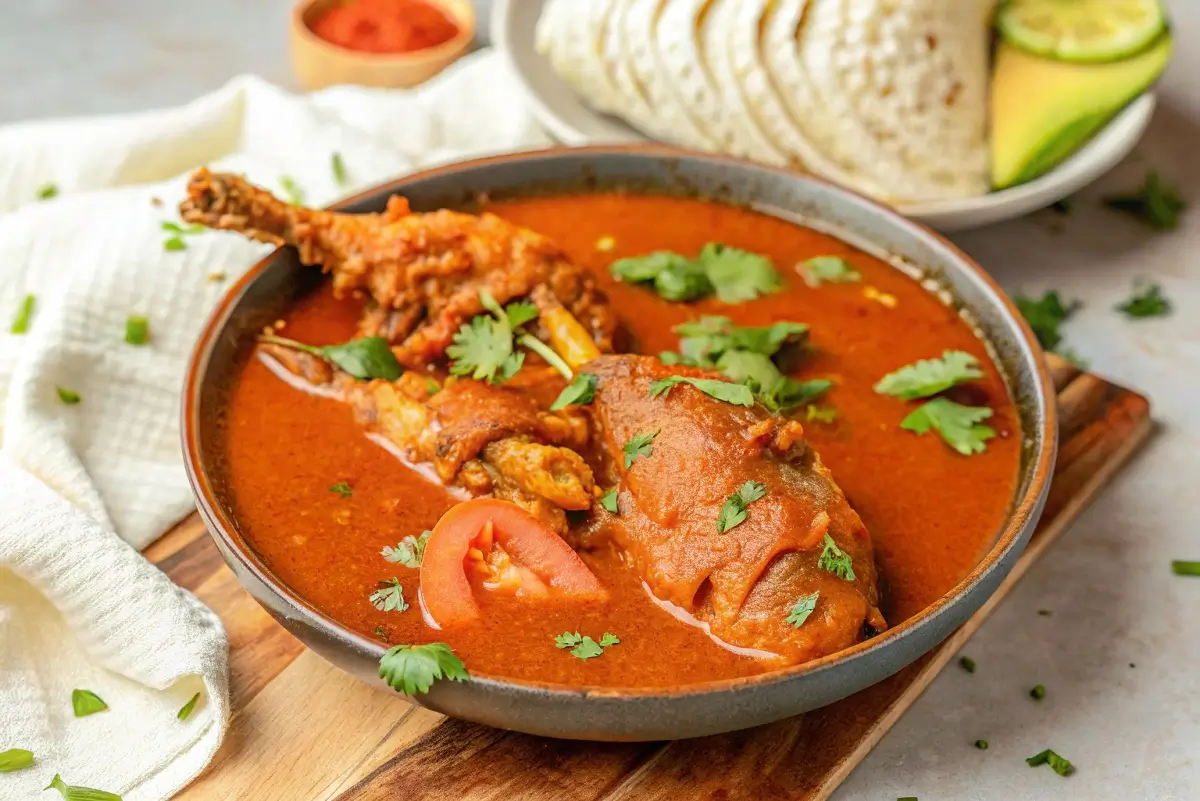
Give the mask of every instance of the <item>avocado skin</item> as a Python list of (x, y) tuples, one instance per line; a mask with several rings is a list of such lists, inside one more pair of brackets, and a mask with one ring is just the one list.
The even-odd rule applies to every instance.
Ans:
[(1068, 63), (1033, 55), (1001, 41), (997, 47), (991, 90), (992, 187), (998, 190), (1028, 182), (1050, 171), (1075, 152), (1131, 102), (1152, 85), (1166, 67), (1173, 45), (1169, 30), (1146, 49), (1121, 61), (1105, 63)]

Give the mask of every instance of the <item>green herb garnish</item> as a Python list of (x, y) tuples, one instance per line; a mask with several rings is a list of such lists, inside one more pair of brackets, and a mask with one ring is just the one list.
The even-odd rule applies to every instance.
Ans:
[(56, 387), (56, 391), (59, 398), (62, 403), (69, 405), (79, 404), (81, 401), (81, 397), (76, 391), (61, 387)]
[(163, 231), (171, 235), (164, 242), (164, 251), (180, 251), (187, 248), (183, 237), (202, 233), (206, 230), (205, 226), (197, 224), (182, 226), (172, 221), (162, 221), (160, 225)]
[(681, 383), (689, 384), (707, 395), (721, 401), (735, 405), (746, 406), (754, 406), (754, 396), (748, 387), (743, 384), (737, 384), (722, 380), (686, 377), (682, 376), (671, 376), (651, 382), (650, 387), (650, 397), (656, 397), (666, 394), (673, 387)]
[(164, 250), (169, 252), (176, 251), (181, 251), (186, 249), (186, 245), (182, 238), (178, 237), (171, 237), (164, 241)]
[(32, 752), (26, 749), (12, 748), (0, 753), (0, 773), (14, 772), (29, 767), (34, 764), (34, 756)]
[(24, 334), (28, 332), (36, 302), (36, 297), (32, 294), (27, 294), (23, 299), (17, 313), (10, 327), (10, 333), (17, 335)]
[(469, 675), (462, 662), (447, 644), (437, 642), (421, 645), (396, 645), (389, 649), (380, 660), (379, 674), (392, 689), (408, 695), (426, 692), (435, 681), (442, 679), (465, 681), (469, 679)]
[(614, 515), (619, 514), (618, 503), (618, 490), (615, 488), (601, 496), (599, 500), (601, 507)]
[(334, 178), (338, 186), (345, 186), (347, 182), (347, 175), (344, 163), (340, 152), (333, 152), (331, 156), (331, 167)]
[(945, 351), (940, 359), (925, 359), (903, 367), (887, 375), (875, 385), (874, 390), (878, 393), (908, 400), (932, 396), (960, 383), (984, 377), (976, 357), (961, 351)]
[(1176, 575), (1195, 576), (1200, 576), (1200, 561), (1173, 560), (1171, 563), (1172, 572)]
[(987, 750), (989, 746), (987, 740), (980, 739), (976, 740), (974, 744), (977, 749), (983, 750)]
[(74, 689), (72, 693), (72, 705), (75, 717), (80, 718), (109, 709), (108, 705), (92, 691), (81, 689)]
[(119, 795), (96, 789), (79, 786), (68, 785), (64, 782), (59, 774), (55, 774), (50, 784), (43, 790), (57, 789), (65, 801), (123, 801)]
[(1143, 318), (1169, 315), (1172, 309), (1170, 302), (1163, 295), (1159, 284), (1151, 284), (1139, 290), (1129, 299), (1115, 308), (1131, 318)]
[(389, 636), (386, 630), (381, 626), (374, 626), (373, 633), (374, 635), (384, 642), (389, 642)]
[(181, 707), (177, 713), (177, 719), (182, 721), (188, 719), (194, 710), (202, 694), (197, 692)]
[(404, 372), (385, 338), (376, 336), (354, 339), (342, 344), (314, 346), (272, 335), (261, 335), (258, 341), (296, 349), (318, 356), (357, 379), (364, 380), (381, 379), (394, 382)]
[(773, 357), (786, 343), (801, 341), (810, 328), (804, 323), (782, 321), (761, 327), (747, 327), (735, 326), (727, 316), (705, 316), (696, 321), (681, 324), (673, 330), (681, 336), (680, 349), (683, 356), (694, 361), (701, 366), (715, 366), (718, 358), (724, 353), (731, 350), (747, 351)]
[(290, 175), (282, 175), (279, 180), (280, 185), (290, 204), (298, 206), (303, 205), (305, 197), (305, 192)]
[(961, 656), (959, 662), (960, 666), (969, 673), (975, 673), (977, 666), (975, 660), (974, 660), (968, 656)]
[(620, 643), (621, 641), (618, 637), (606, 631), (602, 636), (599, 642), (601, 646), (606, 648)]
[(647, 458), (651, 456), (653, 452), (653, 447), (652, 442), (659, 432), (654, 430), (654, 432), (638, 434), (631, 439), (623, 448), (624, 454), (624, 465), (627, 471), (638, 457), (643, 457)]
[(1040, 700), (1044, 699), (1046, 692), (1045, 686), (1040, 684), (1035, 686), (1030, 690), (1029, 695), (1036, 700)]
[(329, 487), (328, 490), (337, 494), (344, 499), (352, 497), (352, 488), (348, 483), (343, 481)]
[(812, 593), (801, 597), (796, 603), (786, 618), (786, 622), (796, 628), (799, 628), (810, 616), (815, 610), (819, 597), (819, 590)]
[(1038, 301), (1022, 296), (1015, 297), (1014, 301), (1018, 309), (1029, 325), (1043, 348), (1053, 352), (1061, 342), (1060, 326), (1081, 306), (1077, 301), (1064, 304), (1056, 291), (1048, 291)]
[(779, 291), (783, 283), (769, 258), (748, 251), (715, 243), (707, 243), (695, 259), (668, 251), (657, 251), (644, 256), (619, 259), (610, 267), (615, 278), (632, 283), (653, 282), (655, 291), (667, 301), (690, 301), (713, 294), (726, 303), (740, 302)]
[(527, 302), (515, 302), (502, 309), (487, 289), (481, 289), (479, 293), (480, 302), (488, 313), (477, 315), (460, 327), (446, 353), (452, 359), (450, 372), (455, 375), (469, 375), (475, 379), (497, 384), (509, 379), (518, 372), (524, 361), (524, 353), (515, 349), (518, 344), (532, 350), (570, 381), (574, 378), (572, 371), (556, 353), (535, 337), (522, 331), (520, 327), (538, 317), (536, 307)]
[(584, 636), (580, 642), (575, 647), (570, 650), (570, 654), (582, 660), (585, 660), (602, 655), (603, 649), (598, 643), (589, 636)]
[(596, 375), (589, 373), (578, 373), (562, 391), (550, 407), (550, 411), (558, 411), (569, 405), (586, 405), (592, 403), (598, 380)]
[(425, 530), (418, 536), (408, 535), (399, 542), (396, 547), (386, 546), (382, 549), (381, 554), (385, 560), (415, 569), (420, 567), (427, 542), (431, 534), (431, 530)]
[(370, 601), (377, 610), (385, 612), (404, 612), (409, 606), (403, 596), (403, 589), (398, 578), (394, 577), (390, 579), (380, 582), (380, 587), (368, 597)]
[(850, 555), (841, 550), (829, 534), (824, 535), (824, 546), (818, 561), (818, 567), (827, 571), (846, 581), (855, 581), (856, 577), (852, 565), (852, 559)]
[(916, 409), (901, 422), (901, 428), (925, 435), (932, 427), (944, 441), (960, 454), (969, 455), (986, 451), (986, 441), (994, 437), (997, 432), (980, 422), (993, 416), (993, 411), (987, 407), (970, 407), (942, 398), (934, 398)]
[(149, 333), (149, 328), (148, 317), (133, 315), (127, 318), (125, 325), (125, 341), (129, 344), (137, 346), (143, 345), (148, 341)]
[(843, 258), (835, 256), (817, 256), (801, 262), (797, 267), (807, 284), (814, 288), (825, 282), (837, 283), (856, 282), (861, 281), (861, 275)]
[(717, 531), (722, 534), (739, 525), (747, 519), (748, 514), (747, 507), (767, 494), (765, 486), (757, 481), (748, 481), (727, 497), (720, 511), (717, 523)]
[(1054, 771), (1060, 776), (1064, 777), (1073, 771), (1073, 767), (1070, 761), (1060, 756), (1051, 749), (1047, 749), (1025, 760), (1027, 764), (1032, 767), (1049, 764)]
[(832, 407), (823, 407), (809, 404), (806, 409), (806, 422), (832, 423), (837, 419), (838, 413), (837, 409)]
[(47, 200), (59, 195), (59, 190), (56, 184), (52, 183), (47, 183), (38, 189), (37, 196), (39, 200)]
[(602, 655), (604, 649), (620, 643), (620, 639), (609, 632), (604, 633), (599, 642), (588, 636), (584, 636), (577, 632), (564, 632), (554, 637), (556, 647), (560, 649), (570, 649), (570, 654), (582, 660), (594, 658)]
[(1158, 230), (1170, 230), (1177, 227), (1180, 215), (1187, 205), (1180, 195), (1176, 187), (1161, 177), (1158, 172), (1153, 170), (1148, 173), (1142, 186), (1136, 193), (1106, 197), (1103, 202), (1111, 208), (1134, 216), (1152, 228)]

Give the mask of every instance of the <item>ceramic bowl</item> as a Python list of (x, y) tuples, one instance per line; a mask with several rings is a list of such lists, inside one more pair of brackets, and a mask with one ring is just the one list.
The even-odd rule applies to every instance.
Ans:
[(347, 49), (331, 43), (316, 35), (308, 23), (325, 10), (346, 0), (302, 0), (293, 9), (290, 24), (291, 56), (293, 69), (301, 86), (307, 90), (317, 90), (331, 85), (348, 84), (388, 88), (411, 87), (428, 80), (467, 52), (475, 35), (476, 16), (471, 0), (427, 0), (443, 9), (458, 26), (459, 32), (453, 39), (441, 45), (409, 53), (395, 54), (368, 53)]
[[(489, 677), (485, 666), (472, 666), (471, 682), (441, 682), (414, 701), (446, 714), (499, 727), (548, 736), (606, 740), (658, 740), (706, 735), (767, 723), (829, 704), (886, 678), (930, 651), (984, 604), (1010, 570), (1033, 532), (1048, 490), (1058, 434), (1053, 392), (1036, 340), (1009, 300), (975, 263), (940, 236), (871, 201), (812, 178), (735, 159), (684, 153), (657, 146), (560, 149), (471, 161), (423, 172), (364, 193), (339, 205), (346, 212), (380, 211), (391, 194), (404, 194), (417, 211), (465, 205), (481, 191), (494, 198), (549, 191), (574, 192), (610, 189), (713, 197), (822, 229), (922, 277), (957, 304), (991, 345), (1018, 409), (1024, 442), (1019, 481), (1006, 522), (972, 571), (932, 606), (878, 636), (839, 653), (812, 662), (765, 674), (664, 690), (567, 687)], [(310, 605), (270, 572), (247, 541), (226, 499), (220, 423), (228, 390), (262, 327), (323, 280), (320, 270), (301, 266), (293, 249), (283, 247), (252, 268), (221, 300), (196, 345), (185, 386), (182, 427), (187, 469), (201, 513), (227, 563), (250, 593), (291, 633), (335, 665), (383, 688), (376, 670), (384, 645), (348, 630)]]
[[(978, 196), (898, 205), (898, 210), (906, 216), (945, 232), (966, 230), (1022, 216), (1070, 196), (1113, 168), (1131, 152), (1149, 125), (1155, 106), (1155, 96), (1147, 92), (1128, 105), (1081, 149), (1049, 173), (1026, 184)], [(558, 141), (571, 146), (648, 141), (646, 136), (619, 119), (596, 112), (583, 103), (534, 48), (536, 23), (545, 0), (494, 0), (489, 31), (497, 47), (505, 53), (523, 89), (528, 107), (540, 122)]]

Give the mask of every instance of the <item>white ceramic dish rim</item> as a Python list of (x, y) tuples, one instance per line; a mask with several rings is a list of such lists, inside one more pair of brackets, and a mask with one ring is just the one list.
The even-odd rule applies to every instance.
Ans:
[[(1068, 197), (1113, 168), (1133, 150), (1150, 122), (1157, 101), (1153, 92), (1146, 92), (1133, 101), (1099, 132), (1086, 145), (1051, 172), (1029, 183), (976, 197), (897, 205), (898, 212), (944, 231), (964, 230), (1021, 216)], [(619, 120), (586, 108), (532, 48), (533, 27), (545, 0), (495, 0), (490, 25), (494, 43), (502, 51), (519, 82), (531, 112), (555, 139), (572, 146), (644, 142), (653, 140)]]

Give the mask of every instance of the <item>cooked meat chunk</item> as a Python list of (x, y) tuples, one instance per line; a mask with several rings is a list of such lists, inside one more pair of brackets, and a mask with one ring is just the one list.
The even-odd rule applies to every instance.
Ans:
[[(679, 374), (706, 375), (700, 371), (668, 367), (652, 357), (603, 355), (587, 368), (599, 378), (593, 408), (605, 452), (622, 457), (625, 445), (637, 435), (654, 434), (650, 453), (634, 459), (628, 468), (623, 458), (612, 460), (610, 479), (620, 483), (620, 517), (608, 529), (656, 597), (686, 609), (719, 638), (733, 645), (772, 652), (790, 664), (836, 652), (861, 640), (866, 626), (882, 629), (872, 545), (866, 529), (815, 452), (804, 444), (801, 424), (770, 416), (761, 406), (743, 407), (721, 402), (684, 383), (653, 399), (649, 391), (652, 380)], [(717, 524), (725, 500), (749, 480), (763, 484), (765, 495), (746, 507), (746, 520), (720, 534)], [(820, 566), (826, 535), (852, 560), (853, 580), (847, 580)], [(800, 598), (819, 592), (815, 612), (799, 627), (787, 623), (788, 614)]]
[(413, 214), (405, 198), (392, 196), (383, 214), (343, 214), (291, 206), (237, 176), (200, 170), (193, 175), (180, 211), (186, 221), (239, 232), (263, 242), (296, 246), (302, 263), (320, 266), (332, 274), (335, 293), (343, 295), (367, 291), (380, 308), (368, 314), (362, 330), (391, 336), (399, 362), (418, 368), (440, 359), (460, 325), (483, 311), (479, 291), (486, 288), (501, 304), (529, 294), (543, 284), (582, 323), (602, 351), (611, 351), (615, 319), (592, 279), (547, 238), (490, 214), (472, 215), (446, 210)]
[(586, 510), (592, 506), (594, 484), (591, 470), (576, 452), (567, 448), (540, 444), (510, 437), (489, 443), (483, 450), (485, 460), (526, 493), (542, 497), (565, 509)]

